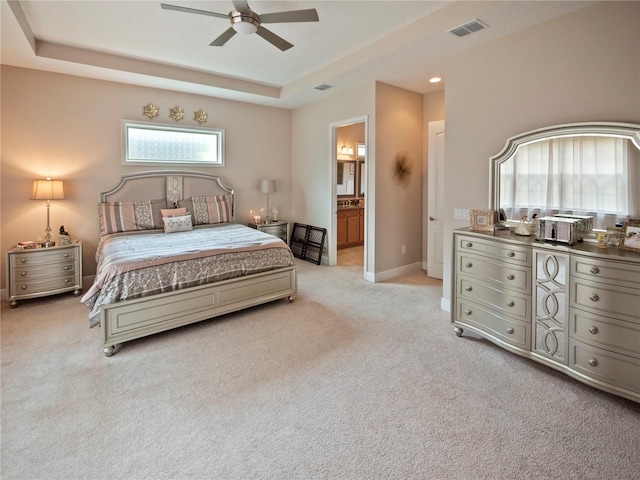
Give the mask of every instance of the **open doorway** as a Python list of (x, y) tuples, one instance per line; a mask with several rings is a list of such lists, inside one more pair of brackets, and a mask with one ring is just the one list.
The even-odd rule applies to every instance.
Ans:
[(333, 182), (332, 209), (335, 213), (334, 245), (336, 250), (335, 265), (342, 266), (353, 266), (365, 268), (365, 224), (367, 203), (366, 202), (366, 159), (367, 155), (366, 134), (366, 119), (358, 119), (337, 124), (332, 127), (333, 150), (335, 154), (335, 160), (333, 164)]

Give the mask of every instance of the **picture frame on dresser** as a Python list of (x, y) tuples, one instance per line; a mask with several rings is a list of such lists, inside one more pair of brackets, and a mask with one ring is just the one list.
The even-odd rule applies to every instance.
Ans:
[(631, 219), (630, 221), (623, 224), (619, 248), (623, 250), (633, 251), (636, 252), (640, 252), (640, 219)]
[(480, 232), (493, 232), (495, 227), (496, 213), (494, 210), (486, 210), (470, 209), (470, 230)]

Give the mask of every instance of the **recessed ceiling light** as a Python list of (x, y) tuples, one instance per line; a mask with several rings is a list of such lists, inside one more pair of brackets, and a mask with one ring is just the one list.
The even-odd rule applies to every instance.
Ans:
[(429, 79), (429, 82), (432, 83), (437, 83), (441, 81), (442, 80), (441, 77), (433, 77)]

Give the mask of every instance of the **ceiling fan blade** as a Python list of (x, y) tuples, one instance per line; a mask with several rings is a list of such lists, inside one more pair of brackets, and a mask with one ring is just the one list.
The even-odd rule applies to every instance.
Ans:
[(231, 27), (230, 27), (220, 35), (212, 42), (211, 41), (210, 46), (222, 46), (233, 37), (236, 33), (236, 31)]
[(261, 23), (278, 23), (301, 22), (312, 22), (319, 21), (319, 18), (316, 9), (309, 9), (305, 10), (301, 10), (277, 12), (264, 14), (259, 15)]
[(282, 51), (285, 51), (294, 46), (293, 45), (277, 35), (261, 26), (260, 26), (256, 33), (263, 38), (278, 48)]
[(161, 8), (168, 10), (172, 10), (186, 13), (190, 13), (211, 16), (218, 18), (230, 19), (228, 14), (224, 14), (202, 10), (185, 7), (167, 4), (161, 3)]
[(239, 11), (240, 12), (250, 12), (251, 10), (246, 0), (232, 0), (235, 10)]

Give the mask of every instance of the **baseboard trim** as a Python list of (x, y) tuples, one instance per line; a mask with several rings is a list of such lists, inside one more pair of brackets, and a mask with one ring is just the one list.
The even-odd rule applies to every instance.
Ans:
[(451, 311), (451, 304), (450, 299), (442, 298), (441, 299), (441, 308), (442, 310), (450, 313)]
[(383, 272), (373, 273), (367, 273), (367, 276), (371, 275), (371, 281), (375, 283), (375, 282), (379, 282), (394, 278), (403, 274), (422, 269), (422, 262), (418, 262), (411, 264), (389, 270)]

